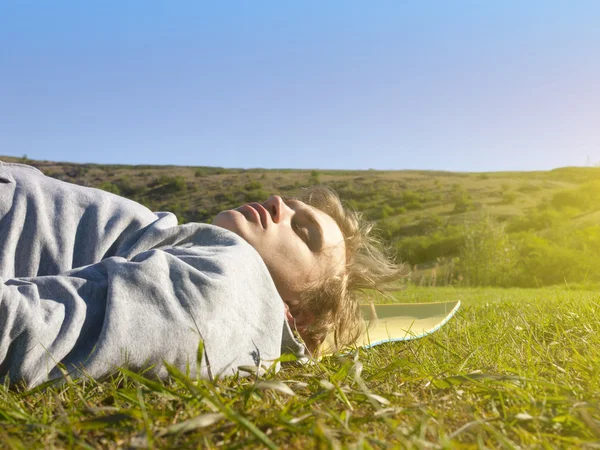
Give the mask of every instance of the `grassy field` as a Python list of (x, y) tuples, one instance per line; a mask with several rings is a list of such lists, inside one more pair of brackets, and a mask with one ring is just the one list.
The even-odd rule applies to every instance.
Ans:
[[(173, 211), (182, 222), (209, 222), (217, 212), (251, 201), (264, 201), (272, 192), (292, 197), (305, 186), (324, 184), (336, 189), (343, 201), (376, 223), (379, 234), (412, 269), (409, 288), (396, 294), (397, 302), (461, 300), (463, 305), (456, 317), (434, 335), (412, 342), (398, 343), (306, 364), (282, 361), (280, 372), (221, 379), (213, 383), (188, 379), (184, 374), (172, 372), (172, 380), (162, 383), (123, 370), (107, 381), (65, 379), (65, 384), (28, 391), (0, 387), (0, 448), (389, 448), (600, 448), (600, 211), (600, 167), (559, 168), (553, 171), (477, 173), (418, 171), (352, 171), (229, 169), (211, 167), (133, 166), (61, 163), (0, 156), (0, 160), (34, 165), (51, 177), (120, 194), (157, 211)], [(466, 285), (547, 286), (539, 289), (470, 288)]]
[(107, 381), (67, 380), (65, 385), (27, 392), (0, 387), (0, 447), (7, 448), (361, 448), (600, 448), (600, 292), (572, 290), (568, 287), (533, 289), (468, 289), (411, 287), (396, 294), (396, 301), (407, 302), (461, 299), (463, 306), (454, 318), (437, 333), (417, 341), (384, 345), (343, 357), (333, 357), (305, 365), (286, 361), (278, 373), (224, 378), (214, 383), (192, 380), (174, 371), (171, 382), (158, 382), (124, 371)]

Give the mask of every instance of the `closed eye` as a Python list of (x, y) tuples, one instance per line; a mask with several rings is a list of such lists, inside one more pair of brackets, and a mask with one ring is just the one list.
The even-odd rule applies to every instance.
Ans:
[[(292, 228), (299, 235), (312, 252), (320, 252), (322, 248), (324, 237), (323, 230), (317, 219), (313, 210), (309, 208), (303, 203), (295, 199), (284, 198), (284, 202), (295, 210), (294, 218), (292, 220)], [(311, 240), (308, 228), (309, 224), (314, 226), (316, 230), (316, 234)], [(301, 222), (306, 222), (308, 225), (300, 224), (298, 224), (297, 214), (301, 215)], [(295, 209), (292, 205), (297, 205)]]

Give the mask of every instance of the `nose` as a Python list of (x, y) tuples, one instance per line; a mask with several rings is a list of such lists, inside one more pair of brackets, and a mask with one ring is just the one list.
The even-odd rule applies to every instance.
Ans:
[(286, 205), (282, 198), (278, 195), (272, 195), (268, 200), (263, 203), (263, 205), (269, 212), (274, 223), (279, 223), (291, 214), (292, 210)]

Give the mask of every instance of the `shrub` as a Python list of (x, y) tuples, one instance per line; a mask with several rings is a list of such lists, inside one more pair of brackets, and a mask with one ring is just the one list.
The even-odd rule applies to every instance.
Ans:
[(381, 219), (384, 219), (388, 217), (394, 213), (394, 209), (388, 205), (386, 203), (381, 209), (381, 213), (380, 215)]
[(466, 284), (472, 286), (508, 286), (514, 279), (517, 259), (514, 245), (505, 231), (503, 225), (497, 223), (489, 215), (485, 215), (478, 221), (469, 223), (465, 225), (463, 237), (457, 268)]
[(453, 257), (458, 255), (463, 238), (462, 231), (457, 227), (447, 227), (427, 235), (406, 237), (397, 241), (394, 245), (397, 257), (401, 260), (411, 264), (411, 265), (429, 263), (441, 258)]
[(308, 183), (313, 185), (320, 184), (320, 175), (319, 171), (315, 170), (312, 170), (309, 178)]
[(518, 190), (519, 192), (526, 193), (538, 191), (542, 188), (541, 187), (537, 185), (526, 183), (522, 185), (518, 188)]
[(111, 182), (106, 181), (108, 182), (104, 182), (98, 186), (98, 188), (103, 190), (114, 194), (119, 195), (121, 194), (121, 191), (118, 186)]
[(455, 204), (453, 212), (456, 213), (461, 213), (469, 211), (475, 208), (471, 196), (466, 192), (462, 192), (457, 194), (455, 198)]
[(156, 180), (154, 184), (159, 187), (161, 193), (179, 193), (187, 191), (187, 184), (184, 177), (179, 176), (165, 176), (163, 175)]
[(519, 251), (519, 257), (521, 268), (518, 277), (514, 281), (514, 285), (531, 286), (535, 287), (545, 285), (562, 284), (570, 282), (582, 282), (590, 280), (598, 281), (599, 277), (598, 269), (600, 262), (597, 255), (579, 250), (562, 246), (547, 239), (528, 233), (520, 234)]
[(514, 192), (508, 191), (502, 193), (502, 198), (501, 203), (506, 204), (511, 204), (515, 202), (517, 198), (517, 194)]
[(580, 210), (587, 210), (600, 207), (600, 181), (592, 181), (584, 184), (575, 189), (566, 190), (555, 193), (550, 201), (551, 205), (558, 209), (571, 208), (576, 208)]
[(537, 231), (555, 226), (564, 226), (566, 223), (566, 217), (554, 209), (545, 209), (543, 210), (533, 211), (523, 216), (518, 216), (510, 220), (507, 226), (507, 231), (510, 232), (533, 231)]
[(269, 194), (265, 191), (261, 189), (259, 189), (250, 191), (244, 193), (244, 198), (245, 202), (264, 202), (269, 196)]
[(244, 186), (244, 189), (248, 191), (262, 189), (263, 187), (262, 183), (261, 183), (258, 181), (251, 181)]
[(415, 191), (410, 190), (406, 190), (402, 192), (401, 196), (402, 202), (406, 204), (414, 202), (420, 202), (421, 200), (421, 194)]
[(114, 183), (117, 187), (122, 195), (128, 197), (136, 196), (146, 190), (143, 185), (139, 185), (132, 182), (132, 181), (128, 176), (124, 176), (115, 181)]
[(219, 167), (207, 167), (203, 166), (201, 167), (197, 167), (195, 171), (195, 177), (201, 177), (209, 175), (218, 175), (227, 173), (227, 170), (223, 168)]
[(438, 215), (434, 214), (421, 220), (418, 225), (421, 231), (421, 234), (428, 234), (442, 228), (443, 222), (442, 218)]
[(414, 200), (406, 204), (405, 208), (408, 210), (413, 210), (422, 209), (423, 207), (422, 203), (421, 202), (417, 200)]

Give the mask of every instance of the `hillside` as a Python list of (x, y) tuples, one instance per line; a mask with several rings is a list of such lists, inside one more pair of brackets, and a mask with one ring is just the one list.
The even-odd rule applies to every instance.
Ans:
[[(392, 244), (399, 258), (413, 265), (420, 284), (449, 284), (454, 283), (531, 286), (554, 283), (600, 281), (600, 264), (595, 254), (600, 254), (600, 180), (600, 168), (590, 167), (556, 169), (551, 171), (470, 173), (432, 171), (364, 171), (229, 169), (213, 167), (79, 164), (42, 161), (0, 156), (0, 160), (29, 164), (42, 170), (46, 175), (77, 184), (99, 188), (133, 199), (156, 211), (165, 210), (174, 212), (182, 223), (192, 221), (209, 222), (216, 213), (252, 201), (264, 201), (272, 192), (293, 197), (302, 187), (320, 183), (333, 187), (348, 204), (376, 222), (380, 235)], [(507, 278), (498, 274), (472, 276), (490, 264), (505, 271), (520, 271), (520, 275)], [(500, 253), (503, 259), (509, 252), (511, 260), (508, 267), (497, 260)], [(467, 268), (465, 260), (478, 267)], [(481, 253), (474, 261), (474, 253)]]

